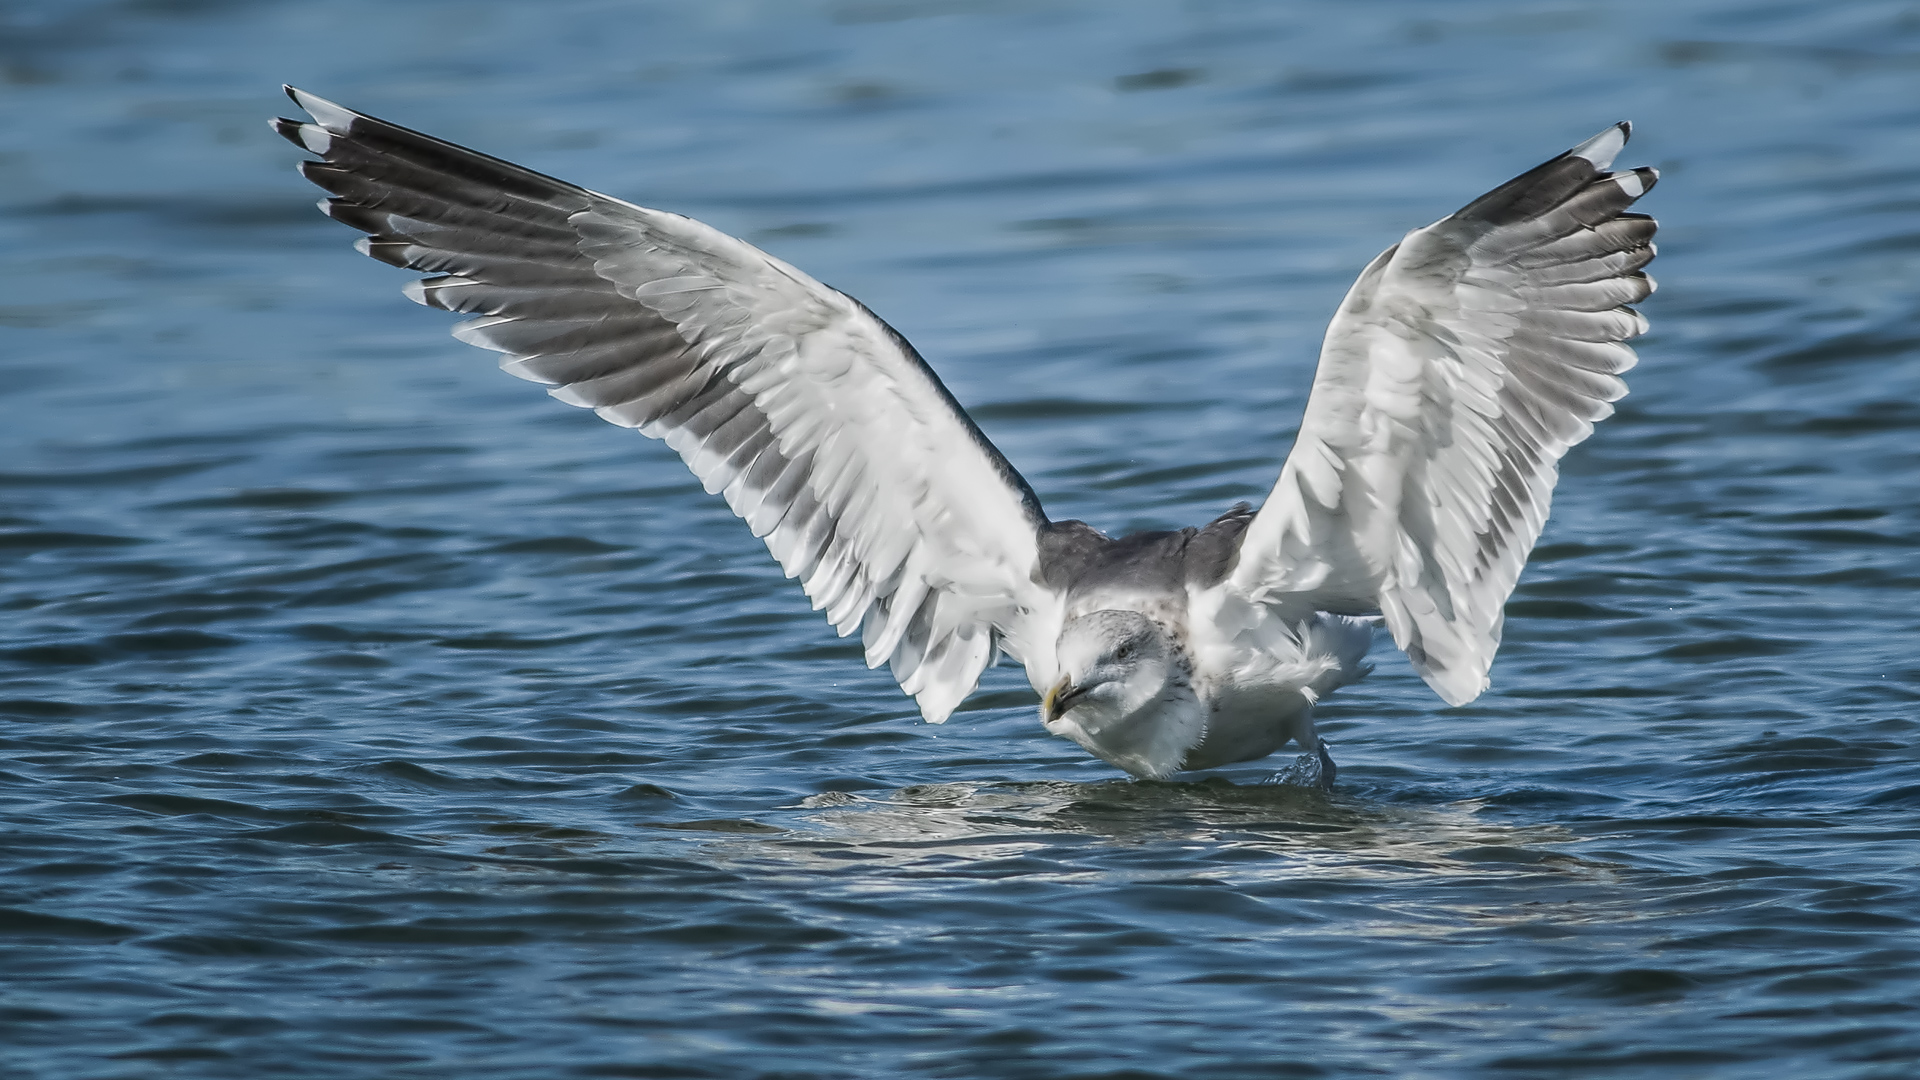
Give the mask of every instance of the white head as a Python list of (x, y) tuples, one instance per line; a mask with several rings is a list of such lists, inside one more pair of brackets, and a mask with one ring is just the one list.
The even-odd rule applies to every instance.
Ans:
[(1062, 678), (1044, 694), (1040, 715), (1049, 733), (1071, 739), (1095, 755), (1139, 777), (1159, 778), (1179, 769), (1187, 751), (1205, 734), (1206, 710), (1191, 687), (1191, 665), (1180, 646), (1154, 621), (1135, 611), (1101, 610), (1066, 621), (1055, 648)]

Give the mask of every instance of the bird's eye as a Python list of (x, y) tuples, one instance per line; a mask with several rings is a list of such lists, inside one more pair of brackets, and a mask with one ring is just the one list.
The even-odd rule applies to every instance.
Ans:
[(1135, 652), (1135, 646), (1131, 643), (1120, 646), (1115, 653), (1115, 661), (1124, 662), (1131, 660)]

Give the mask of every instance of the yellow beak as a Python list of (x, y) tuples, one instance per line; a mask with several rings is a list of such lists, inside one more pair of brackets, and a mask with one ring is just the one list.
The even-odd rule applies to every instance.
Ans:
[(1064, 713), (1066, 700), (1074, 696), (1073, 689), (1069, 680), (1063, 676), (1058, 683), (1048, 689), (1041, 702), (1041, 714), (1044, 721), (1050, 723), (1055, 721)]

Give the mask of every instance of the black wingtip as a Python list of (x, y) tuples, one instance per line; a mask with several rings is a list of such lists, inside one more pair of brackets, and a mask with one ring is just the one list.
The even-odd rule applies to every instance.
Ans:
[[(278, 117), (269, 120), (270, 127), (278, 134), (292, 142), (299, 145), (302, 141), (296, 132), (300, 122), (283, 117)], [(289, 84), (282, 84), (282, 91), (297, 104), (299, 91)]]
[(284, 118), (275, 118), (270, 123), (274, 131), (289, 141), (309, 152), (325, 157), (330, 149), (333, 136), (317, 125)]
[(1658, 181), (1660, 175), (1657, 169), (1650, 167), (1640, 167), (1613, 174), (1614, 179), (1618, 182), (1636, 199), (1652, 189)]

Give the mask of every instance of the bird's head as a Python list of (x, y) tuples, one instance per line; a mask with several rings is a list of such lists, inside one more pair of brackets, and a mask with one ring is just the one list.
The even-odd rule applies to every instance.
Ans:
[(1188, 749), (1205, 733), (1205, 711), (1191, 689), (1191, 667), (1182, 649), (1158, 623), (1135, 611), (1101, 610), (1066, 621), (1055, 648), (1061, 676), (1044, 694), (1040, 716), (1049, 733), (1071, 739), (1097, 756), (1137, 776), (1160, 777), (1177, 770)]

